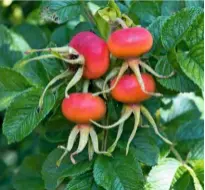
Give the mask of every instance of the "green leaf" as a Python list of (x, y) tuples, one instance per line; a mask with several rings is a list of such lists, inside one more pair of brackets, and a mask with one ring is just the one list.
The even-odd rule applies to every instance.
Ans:
[(14, 177), (13, 185), (16, 190), (20, 190), (24, 189), (31, 190), (44, 190), (44, 183), (40, 173), (42, 165), (44, 161), (45, 157), (44, 155), (33, 155), (35, 156), (30, 156), (25, 158), (20, 168), (20, 170)]
[(163, 25), (167, 19), (169, 17), (162, 16), (160, 16), (148, 26), (148, 29), (151, 33), (153, 37), (153, 44), (152, 48), (149, 52), (148, 54), (155, 52), (158, 49), (156, 48), (161, 48), (161, 30), (163, 26)]
[(116, 14), (119, 18), (121, 15), (121, 13), (119, 8), (115, 1), (116, 0), (109, 0), (108, 3), (108, 7), (109, 7), (115, 10), (116, 12)]
[(11, 50), (19, 51), (24, 52), (28, 50), (29, 49), (30, 49), (29, 45), (27, 43), (22, 37), (11, 30), (7, 29), (4, 25), (0, 25), (0, 37), (1, 35), (0, 42), (0, 46), (4, 44), (8, 44)]
[(134, 21), (135, 23), (135, 19), (133, 17), (133, 15), (137, 16), (140, 20), (141, 25), (143, 26), (147, 26), (153, 22), (157, 17), (161, 15), (161, 2), (159, 1), (149, 0), (151, 1), (133, 1), (133, 2), (130, 7), (129, 14), (130, 18), (134, 20)]
[(149, 136), (148, 135), (145, 131), (139, 130), (136, 135), (132, 142), (132, 149), (131, 153), (136, 157), (136, 159), (143, 163), (144, 163), (149, 166), (152, 166), (157, 164), (158, 162), (159, 154), (160, 152), (158, 147), (154, 139), (153, 139)]
[(11, 67), (9, 68), (13, 67), (13, 66), (16, 62), (22, 58), (22, 53), (18, 51), (13, 51), (9, 49), (9, 45), (7, 44), (3, 44), (5, 45), (0, 46), (0, 66), (7, 67)]
[(191, 177), (187, 172), (183, 174), (177, 181), (173, 186), (171, 189), (172, 190), (181, 190), (182, 186), (183, 188), (183, 190), (193, 190), (194, 188), (193, 182)]
[(28, 89), (31, 87), (30, 83), (20, 74), (13, 70), (8, 68), (0, 67), (0, 106), (0, 110), (2, 110), (8, 107), (8, 106), (15, 97), (23, 93)]
[(88, 31), (92, 30), (92, 24), (88, 22), (80, 22), (80, 23), (76, 25), (76, 26), (70, 33), (70, 38), (71, 38), (75, 35), (79, 33), (79, 32)]
[(31, 10), (26, 18), (26, 22), (34, 25), (44, 25), (46, 22), (42, 19), (41, 12), (40, 8), (38, 6), (38, 8)]
[(171, 184), (177, 170), (180, 166), (181, 165), (180, 162), (172, 158), (167, 158), (165, 159), (160, 161), (160, 163), (156, 166), (152, 168), (148, 176), (146, 186), (145, 184), (145, 189), (148, 190), (169, 190), (171, 186)]
[[(202, 42), (204, 38), (204, 15), (205, 14), (201, 13), (194, 22), (190, 28), (187, 32), (184, 38), (184, 39), (186, 43), (189, 47), (190, 48), (191, 48), (195, 45), (201, 43), (202, 43)], [(204, 45), (204, 42), (203, 43)]]
[(165, 16), (169, 16), (182, 9), (183, 7), (184, 9), (184, 2), (182, 1), (163, 1), (161, 8), (161, 14)]
[(111, 30), (110, 27), (109, 23), (105, 20), (104, 19), (101, 15), (99, 11), (101, 10), (97, 11), (95, 15), (94, 16), (95, 21), (98, 31), (99, 29), (100, 34), (104, 40), (107, 40), (109, 36)]
[[(31, 24), (25, 23), (14, 27), (13, 30), (18, 34), (22, 36), (27, 42), (31, 48), (36, 49), (45, 48), (48, 43), (48, 40), (46, 35), (43, 30), (42, 30), (37, 26)], [(35, 35), (35, 39), (34, 37)]]
[(203, 160), (204, 158), (204, 141), (202, 140), (200, 141), (192, 148), (188, 154), (187, 159), (190, 160)]
[(188, 8), (193, 7), (199, 7), (203, 8), (204, 6), (204, 1), (202, 0), (196, 0), (192, 1), (188, 0), (185, 0), (185, 3), (186, 7), (190, 7)]
[(75, 176), (82, 174), (91, 169), (92, 164), (93, 163), (87, 160), (87, 156), (82, 155), (82, 152), (77, 158), (77, 162), (79, 162), (75, 165), (72, 164), (70, 160), (69, 156), (65, 157), (60, 166), (61, 167), (57, 167), (56, 164), (57, 160), (59, 159), (63, 152), (62, 150), (56, 149), (49, 154), (46, 160), (43, 165), (42, 171), (42, 175), (45, 182), (45, 185), (46, 189), (51, 190), (55, 190), (58, 185), (67, 177), (72, 176), (72, 177)]
[[(45, 136), (46, 140), (52, 143), (66, 142), (67, 138), (68, 140), (68, 135), (73, 126), (73, 123), (69, 122), (62, 114), (55, 113), (55, 115), (53, 117), (49, 118), (48, 122), (46, 122), (45, 127), (46, 128), (45, 131), (44, 138)], [(59, 127), (56, 127), (57, 126)]]
[(162, 43), (165, 49), (169, 50), (175, 47), (183, 38), (192, 26), (192, 25), (201, 13), (203, 13), (203, 10), (199, 8), (194, 8), (188, 9), (186, 8), (178, 12), (169, 18), (165, 23), (162, 29), (161, 40), (162, 38)]
[(71, 32), (72, 31), (67, 28), (67, 25), (63, 25), (59, 27), (54, 30), (51, 36), (51, 41), (58, 45), (58, 46), (62, 46), (67, 45), (71, 38), (70, 34)]
[(73, 178), (68, 184), (65, 189), (66, 190), (93, 190), (101, 189), (102, 188), (98, 188), (96, 189), (95, 186), (96, 186), (94, 181), (93, 174), (92, 172), (88, 172), (88, 173), (83, 174)]
[[(189, 53), (185, 53), (181, 52), (177, 54), (177, 58), (181, 68), (186, 75), (196, 84), (197, 84), (199, 88), (201, 88), (202, 92), (204, 89), (204, 82), (203, 75), (204, 77), (204, 72), (202, 67), (203, 56), (201, 56), (201, 58), (202, 60), (197, 60), (200, 58), (195, 58), (198, 54), (199, 51), (203, 53), (203, 49), (201, 48), (200, 50), (195, 49), (195, 51), (190, 51)], [(201, 62), (198, 62), (199, 61)]]
[(203, 190), (203, 188), (199, 180), (197, 175), (193, 169), (191, 167), (187, 166), (186, 166), (186, 168), (189, 173), (192, 177), (194, 184), (194, 189), (197, 190)]
[[(189, 78), (178, 72), (176, 72), (176, 73), (173, 77), (165, 79), (157, 79), (158, 82), (163, 86), (168, 89), (179, 92), (190, 92), (195, 91), (196, 87), (194, 84)], [(164, 57), (160, 59), (156, 65), (155, 69), (157, 73), (158, 73), (165, 76), (169, 74), (173, 71), (173, 67), (172, 66), (168, 61), (166, 57)]]
[(44, 87), (48, 84), (49, 80), (48, 75), (43, 65), (40, 61), (33, 61), (25, 64), (24, 62), (25, 60), (33, 58), (37, 56), (37, 54), (36, 53), (26, 56), (18, 62), (15, 64), (13, 68), (27, 78), (28, 81), (33, 85), (37, 87)]
[(108, 3), (108, 0), (97, 0), (99, 1), (93, 0), (91, 0), (89, 1), (101, 7), (105, 7)]
[[(176, 97), (174, 97), (171, 99), (167, 99), (167, 102), (164, 107), (160, 109), (160, 116), (163, 124), (172, 124), (180, 126), (178, 125), (184, 124), (188, 121), (187, 120), (188, 117), (190, 121), (193, 120), (199, 119), (201, 116), (201, 114), (194, 101), (191, 99), (182, 94), (181, 94)], [(166, 99), (165, 100), (166, 102)]]
[(58, 24), (60, 24), (80, 16), (81, 12), (81, 2), (76, 0), (58, 1), (53, 0), (51, 1), (43, 1), (42, 4), (42, 15), (45, 20), (49, 20), (54, 22)]
[(204, 136), (204, 124), (203, 120), (191, 120), (193, 121), (189, 121), (185, 123), (178, 128), (176, 136), (177, 136), (177, 140), (180, 141), (188, 141), (202, 139)]
[(3, 134), (7, 137), (9, 145), (11, 143), (20, 141), (31, 133), (39, 124), (46, 116), (53, 107), (55, 100), (53, 94), (49, 93), (45, 96), (43, 109), (39, 112), (37, 111), (40, 96), (42, 92), (41, 90), (37, 89), (32, 89), (27, 92), (22, 94), (16, 98), (14, 102), (11, 103), (6, 113), (3, 124)]
[(196, 175), (202, 185), (204, 185), (204, 159), (200, 159), (200, 160), (191, 161), (190, 165), (191, 164)]
[[(61, 73), (59, 72), (66, 69), (64, 68), (62, 62), (58, 59), (43, 59), (39, 61), (42, 63), (50, 78), (50, 80)], [(56, 47), (56, 46), (52, 41), (47, 47), (47, 48)], [(41, 53), (43, 54), (39, 54), (41, 55), (48, 54), (46, 53)], [(32, 64), (31, 62), (30, 64)]]
[(97, 184), (101, 186), (107, 190), (114, 190), (118, 189), (125, 190), (130, 190), (143, 189), (144, 179), (141, 168), (139, 163), (133, 155), (134, 154), (128, 154), (126, 157), (124, 151), (115, 151), (114, 155), (113, 153), (113, 158), (102, 156), (98, 156), (98, 157), (94, 165), (94, 177)]

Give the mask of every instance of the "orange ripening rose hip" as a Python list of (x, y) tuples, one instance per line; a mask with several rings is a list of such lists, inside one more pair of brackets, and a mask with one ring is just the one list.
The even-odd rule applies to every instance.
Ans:
[(68, 96), (70, 97), (64, 98), (64, 99), (61, 106), (63, 115), (69, 120), (80, 124), (86, 124), (90, 122), (90, 120), (99, 120), (105, 115), (106, 111), (106, 106), (104, 102), (100, 97), (96, 96), (94, 96), (90, 93), (73, 93)]
[(110, 51), (115, 57), (124, 58), (134, 57), (139, 56), (149, 51), (152, 47), (153, 42), (153, 38), (150, 32), (146, 29), (142, 27), (132, 27), (134, 28), (129, 28), (121, 29), (116, 31), (111, 34), (108, 40), (108, 47)]
[[(150, 98), (152, 96), (148, 94), (144, 92), (143, 92), (137, 79), (135, 75), (134, 74), (128, 75), (129, 74), (125, 75), (119, 80), (119, 81), (116, 86), (111, 92), (112, 97), (116, 100), (123, 103), (129, 104), (133, 104), (141, 102)], [(143, 73), (142, 76), (143, 81), (145, 86), (146, 91), (151, 92), (155, 92), (155, 82), (153, 78), (150, 74)], [(113, 85), (116, 79), (116, 78), (111, 81), (111, 86)]]

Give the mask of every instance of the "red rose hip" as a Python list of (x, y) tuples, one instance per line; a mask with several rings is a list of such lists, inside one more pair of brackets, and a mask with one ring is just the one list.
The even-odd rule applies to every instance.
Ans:
[(85, 60), (85, 66), (83, 76), (88, 79), (95, 79), (100, 77), (105, 74), (105, 73), (108, 69), (109, 65), (109, 52), (108, 47), (105, 41), (93, 33), (92, 32), (84, 31), (86, 32), (81, 32), (74, 36), (70, 42), (69, 45), (74, 48), (81, 54), (84, 56)]
[(69, 95), (69, 97), (64, 99), (62, 103), (62, 112), (65, 117), (69, 120), (77, 123), (84, 124), (89, 123), (91, 119), (92, 120), (99, 120), (105, 115), (106, 111), (106, 106), (104, 102), (100, 97), (96, 96), (94, 96), (90, 93), (73, 93)]
[[(111, 92), (112, 97), (116, 100), (123, 103), (132, 103), (132, 104), (141, 102), (150, 98), (151, 96), (151, 95), (144, 92), (143, 92), (137, 79), (135, 75), (133, 74), (131, 75), (124, 75), (119, 81), (116, 86)], [(146, 91), (151, 93), (155, 92), (155, 82), (152, 76), (148, 74), (144, 73), (143, 72), (142, 77), (145, 87)], [(114, 84), (115, 80), (114, 78), (111, 82), (111, 88), (113, 84)]]
[(134, 28), (129, 28), (121, 29), (116, 31), (111, 34), (108, 40), (108, 46), (110, 51), (115, 57), (124, 58), (134, 57), (139, 56), (147, 52), (151, 49), (153, 43), (153, 39), (151, 33), (146, 29), (142, 27), (132, 27)]

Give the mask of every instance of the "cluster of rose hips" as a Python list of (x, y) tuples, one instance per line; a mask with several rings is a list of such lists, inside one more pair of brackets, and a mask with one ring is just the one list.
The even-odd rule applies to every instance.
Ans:
[[(172, 144), (171, 142), (159, 133), (155, 122), (148, 110), (140, 104), (143, 101), (148, 99), (152, 96), (161, 96), (161, 94), (155, 92), (155, 82), (152, 76), (147, 73), (141, 73), (140, 68), (141, 67), (157, 77), (164, 78), (170, 77), (174, 74), (172, 73), (168, 76), (162, 76), (158, 74), (150, 67), (147, 64), (140, 60), (139, 56), (147, 52), (151, 49), (153, 42), (153, 38), (149, 31), (142, 27), (137, 27), (127, 28), (125, 27), (112, 33), (108, 39), (107, 43), (102, 39), (93, 33), (88, 31), (78, 33), (78, 34), (73, 37), (68, 46), (59, 48), (52, 48), (37, 50), (31, 50), (28, 52), (47, 51), (51, 53), (28, 60), (30, 61), (38, 59), (51, 58), (58, 58), (72, 65), (77, 65), (75, 74), (68, 84), (65, 91), (65, 97), (62, 103), (62, 114), (69, 120), (76, 123), (76, 126), (71, 130), (66, 147), (62, 146), (58, 146), (65, 151), (57, 163), (58, 167), (62, 160), (72, 149), (78, 135), (80, 136), (77, 150), (70, 154), (70, 156), (72, 163), (76, 163), (74, 156), (81, 152), (89, 142), (89, 158), (91, 159), (94, 152), (98, 154), (110, 155), (114, 150), (123, 131), (124, 122), (133, 114), (135, 119), (134, 127), (127, 144), (126, 154), (128, 154), (130, 144), (136, 133), (140, 120), (140, 115), (143, 114), (148, 120), (153, 127), (156, 134), (168, 144)], [(121, 117), (115, 124), (104, 126), (96, 122), (104, 117), (106, 113), (106, 105), (104, 100), (98, 95), (102, 94), (104, 95), (110, 92), (113, 99), (124, 104)], [(93, 125), (101, 128), (108, 129), (119, 126), (116, 139), (109, 149), (106, 151), (100, 151), (99, 148), (98, 137), (93, 127)], [(103, 84), (101, 86), (102, 91), (94, 94), (88, 92), (89, 80), (96, 80), (103, 76), (108, 70), (110, 62), (110, 53), (115, 57), (124, 60), (123, 64), (118, 68), (114, 68), (106, 77)], [(56, 81), (67, 77), (70, 73), (70, 69), (68, 66), (68, 69), (50, 81), (43, 93), (39, 102), (39, 107), (42, 107), (43, 103), (43, 99), (46, 92)], [(68, 94), (69, 89), (73, 87), (81, 78), (86, 79), (84, 85), (82, 93), (74, 93)], [(126, 74), (127, 70), (133, 71), (133, 74)], [(106, 84), (110, 81), (110, 87)]]

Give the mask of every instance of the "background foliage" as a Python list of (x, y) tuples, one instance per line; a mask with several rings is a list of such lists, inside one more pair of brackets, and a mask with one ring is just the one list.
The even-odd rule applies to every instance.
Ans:
[[(0, 137), (0, 190), (6, 190), (15, 189), (20, 190), (24, 189), (31, 190), (52, 190), (56, 189), (75, 190), (135, 190), (139, 189), (152, 190), (200, 190), (204, 184), (203, 143), (203, 107), (204, 37), (204, 24), (203, 1), (191, 1), (187, 0), (179, 1), (116, 1), (116, 5), (113, 1), (80, 1), (76, 0), (58, 1), (16, 1), (2, 0), (0, 8), (0, 113), (2, 127)], [(133, 125), (133, 119), (128, 120), (125, 126), (125, 131), (117, 149), (114, 153), (112, 158), (95, 155), (94, 161), (88, 162), (86, 152), (78, 156), (78, 165), (72, 165), (67, 157), (57, 169), (55, 163), (61, 154), (61, 150), (56, 149), (57, 145), (65, 143), (70, 130), (73, 125), (63, 118), (59, 106), (63, 97), (62, 88), (57, 88), (57, 92), (50, 91), (45, 98), (45, 105), (41, 114), (37, 113), (38, 101), (43, 89), (50, 80), (64, 69), (63, 64), (57, 60), (35, 61), (25, 66), (22, 61), (35, 55), (26, 56), (24, 52), (31, 48), (40, 48), (66, 45), (73, 36), (80, 31), (91, 30), (106, 40), (112, 30), (106, 19), (117, 16), (124, 18), (128, 26), (140, 25), (147, 28), (152, 34), (154, 38), (154, 44), (152, 50), (142, 57), (150, 66), (163, 75), (169, 74), (172, 70), (176, 70), (176, 75), (168, 80), (157, 79), (157, 89), (166, 96), (162, 98), (153, 98), (144, 103), (155, 117), (161, 131), (173, 141), (182, 158), (193, 169), (194, 173), (183, 166), (179, 157), (175, 156), (169, 147), (162, 142), (154, 133), (151, 127), (141, 127), (133, 140), (129, 155), (125, 156), (125, 144)], [(109, 123), (116, 121), (119, 116), (122, 105), (109, 98), (107, 103), (108, 109)], [(113, 130), (109, 132), (108, 144), (111, 144), (117, 132)], [(72, 90), (80, 91), (81, 83)], [(142, 126), (149, 126), (144, 119)], [(99, 129), (98, 134), (102, 138), (102, 133)], [(116, 61), (113, 59), (111, 64), (115, 65)]]

